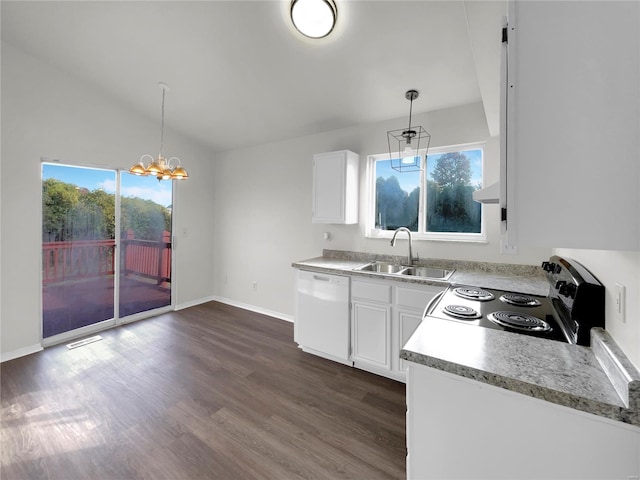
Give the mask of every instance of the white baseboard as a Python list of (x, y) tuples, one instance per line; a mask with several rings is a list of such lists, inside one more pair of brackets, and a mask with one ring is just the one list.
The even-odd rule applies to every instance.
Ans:
[(188, 302), (177, 305), (176, 304), (175, 310), (180, 310), (191, 307), (195, 306), (212, 301), (216, 301), (218, 297), (210, 296)]
[(273, 317), (292, 323), (295, 321), (292, 315), (287, 315), (282, 313), (240, 302), (223, 297), (216, 296), (211, 300), (213, 300), (233, 306), (254, 312), (266, 315)]
[[(180, 310), (212, 301), (216, 301), (240, 308), (250, 311), (262, 314), (283, 320), (291, 323), (295, 322), (293, 316), (243, 303), (226, 298), (217, 296), (210, 296), (175, 306), (175, 310)], [(42, 344), (36, 344), (27, 347), (23, 347), (13, 351), (5, 352), (0, 355), (0, 363), (24, 356), (39, 352), (43, 350)]]
[(178, 305), (174, 309), (179, 310), (203, 304), (212, 301), (216, 301), (247, 310), (280, 319), (288, 322), (293, 323), (294, 319), (292, 315), (288, 315), (271, 310), (240, 302), (220, 296), (209, 296), (189, 302)]
[(43, 349), (42, 344), (36, 344), (27, 347), (23, 347), (19, 349), (9, 352), (2, 353), (0, 356), (0, 362), (3, 362), (42, 351)]

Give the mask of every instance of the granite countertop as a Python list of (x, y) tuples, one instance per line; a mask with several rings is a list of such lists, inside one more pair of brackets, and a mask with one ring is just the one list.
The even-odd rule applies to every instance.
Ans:
[(472, 327), (456, 322), (427, 317), (419, 326), (401, 351), (400, 358), (464, 377), (621, 422), (640, 426), (640, 375), (605, 331), (598, 328), (592, 329), (592, 348), (537, 338), (504, 331)]
[(354, 270), (375, 260), (406, 265), (407, 256), (400, 256), (378, 255), (354, 252), (325, 250), (322, 257), (317, 257), (292, 263), (293, 267), (301, 269), (341, 275), (348, 274), (354, 276), (376, 279), (384, 279), (408, 283), (432, 285), (446, 287), (453, 283), (525, 293), (542, 296), (547, 296), (549, 292), (549, 286), (540, 268), (535, 266), (523, 265), (444, 260), (440, 259), (428, 259), (422, 260), (416, 265), (427, 265), (433, 267), (454, 270), (452, 276), (446, 281), (403, 275), (378, 273)]
[[(464, 377), (607, 418), (640, 427), (640, 373), (627, 358), (607, 332), (601, 329), (592, 329), (592, 347), (577, 346), (499, 330), (471, 327), (462, 323), (426, 317), (400, 352), (401, 358)], [(375, 260), (401, 264), (406, 263), (406, 257), (400, 257), (352, 252), (325, 250), (323, 256), (292, 263), (295, 268), (321, 272), (446, 287), (453, 283), (546, 296), (549, 292), (549, 286), (540, 268), (535, 266), (452, 261), (437, 259), (422, 260), (419, 264), (455, 270), (447, 282), (408, 276), (357, 271), (353, 270)]]

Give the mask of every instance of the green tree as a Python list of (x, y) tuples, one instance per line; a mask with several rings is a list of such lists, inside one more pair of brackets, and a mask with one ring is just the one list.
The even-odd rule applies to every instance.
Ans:
[(84, 240), (111, 239), (115, 238), (115, 199), (114, 194), (110, 194), (98, 189), (99, 190), (90, 191), (86, 189), (79, 189), (80, 194), (78, 203), (70, 210), (69, 215), (70, 220), (73, 231), (73, 240)]
[(376, 180), (376, 221), (383, 224), (388, 229), (394, 229), (402, 226), (406, 226), (416, 232), (418, 225), (419, 188), (414, 189), (410, 194), (402, 189), (396, 176), (391, 176), (386, 179), (379, 177)]
[(402, 226), (406, 226), (409, 230), (414, 231), (418, 231), (419, 198), (420, 200), (420, 188), (416, 187), (413, 191), (409, 193), (405, 200), (405, 222)]
[(479, 233), (481, 226), (481, 205), (473, 200), (472, 195), (477, 186), (471, 186), (471, 162), (463, 152), (453, 152), (441, 155), (431, 175), (432, 179), (428, 181), (427, 190), (427, 231), (434, 232), (454, 232)]
[(150, 200), (146, 200), (135, 197), (127, 197), (122, 199), (121, 204), (122, 213), (121, 222), (121, 230), (124, 232), (131, 229), (135, 234), (135, 238), (146, 240), (158, 240), (162, 234), (164, 230), (170, 230), (171, 226), (171, 215), (168, 209)]
[[(115, 239), (115, 195), (99, 189), (91, 191), (53, 178), (43, 180), (43, 209), (42, 236), (43, 242), (104, 239)], [(171, 211), (155, 202), (135, 197), (128, 197), (121, 200), (122, 217), (121, 227), (122, 231), (133, 230), (136, 238), (146, 240), (159, 240), (164, 230), (171, 230)]]
[(471, 178), (471, 165), (470, 161), (463, 152), (453, 152), (444, 154), (438, 159), (435, 167), (431, 175), (434, 181), (438, 184), (440, 188), (462, 185), (469, 185)]
[(69, 220), (69, 212), (79, 203), (79, 189), (74, 185), (70, 184), (51, 178), (43, 180), (43, 218), (42, 222), (43, 234), (43, 241), (66, 241), (71, 234), (71, 226)]

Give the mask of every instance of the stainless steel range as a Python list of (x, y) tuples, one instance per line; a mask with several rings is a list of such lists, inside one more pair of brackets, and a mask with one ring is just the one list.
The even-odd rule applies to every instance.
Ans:
[(549, 261), (543, 262), (542, 266), (549, 284), (549, 294), (545, 296), (530, 295), (525, 293), (504, 291), (475, 286), (454, 284), (433, 299), (425, 310), (424, 316), (428, 316), (465, 323), (469, 325), (502, 330), (580, 345), (589, 345), (590, 329), (594, 327), (604, 327), (604, 288), (592, 274), (576, 261), (558, 256), (552, 256)]

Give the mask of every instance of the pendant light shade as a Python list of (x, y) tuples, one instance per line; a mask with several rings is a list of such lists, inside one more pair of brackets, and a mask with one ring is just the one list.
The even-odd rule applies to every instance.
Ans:
[(431, 135), (421, 126), (411, 126), (412, 114), (412, 104), (419, 94), (418, 90), (410, 90), (405, 93), (405, 98), (410, 101), (409, 127), (387, 132), (391, 167), (398, 172), (410, 172), (422, 170), (422, 154), (421, 149), (424, 149), (425, 155), (429, 147)]
[(322, 38), (327, 36), (333, 29), (336, 23), (337, 17), (337, 8), (334, 0), (292, 0), (290, 13), (292, 21), (296, 29), (305, 36), (312, 38)]
[[(163, 155), (164, 116), (165, 93), (170, 89), (165, 83), (160, 82), (158, 85), (162, 91), (161, 128), (160, 152), (156, 158), (150, 155), (146, 154), (141, 157), (139, 162), (135, 164), (129, 169), (129, 173), (140, 176), (145, 176), (152, 175), (157, 177), (158, 181), (165, 180), (183, 180), (189, 177), (187, 172), (181, 165), (180, 160), (176, 157), (172, 157), (167, 160)], [(151, 161), (145, 167), (144, 160), (148, 158)]]

